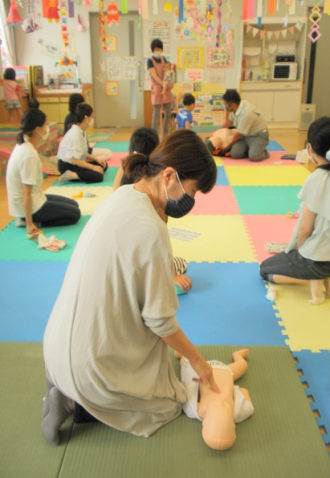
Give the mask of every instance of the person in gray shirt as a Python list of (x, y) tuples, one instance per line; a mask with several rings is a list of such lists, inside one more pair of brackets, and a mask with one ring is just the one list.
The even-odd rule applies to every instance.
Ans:
[(270, 157), (266, 148), (269, 142), (269, 135), (266, 122), (262, 115), (246, 100), (241, 100), (240, 96), (236, 90), (227, 90), (223, 97), (224, 104), (226, 109), (226, 118), (222, 128), (236, 128), (236, 133), (229, 148), (231, 158), (236, 159), (248, 158), (255, 162), (262, 161)]

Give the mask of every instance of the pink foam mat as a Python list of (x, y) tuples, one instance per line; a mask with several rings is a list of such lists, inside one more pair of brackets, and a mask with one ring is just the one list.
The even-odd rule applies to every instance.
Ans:
[(238, 215), (240, 214), (237, 202), (231, 186), (215, 186), (210, 193), (206, 194), (202, 194), (201, 192), (197, 192), (195, 206), (190, 214), (197, 215)]
[(129, 154), (126, 152), (113, 152), (111, 157), (112, 158), (108, 160), (107, 163), (109, 167), (118, 167), (122, 165), (122, 159), (126, 157)]
[(243, 219), (246, 225), (256, 252), (258, 261), (260, 262), (272, 256), (272, 255), (267, 252), (264, 245), (265, 242), (276, 243), (288, 243), (290, 239), (297, 220), (289, 218), (285, 215), (244, 215)]
[(225, 166), (241, 165), (258, 166), (277, 166), (275, 165), (282, 166), (286, 165), (291, 166), (297, 166), (301, 164), (293, 160), (281, 160), (281, 156), (288, 154), (286, 151), (270, 151), (270, 158), (260, 162), (253, 162), (248, 159), (242, 159), (222, 158), (223, 164)]

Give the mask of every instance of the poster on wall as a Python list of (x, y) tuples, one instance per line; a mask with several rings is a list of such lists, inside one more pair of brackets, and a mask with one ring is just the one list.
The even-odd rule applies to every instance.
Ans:
[(117, 37), (113, 35), (108, 35), (107, 34), (105, 43), (106, 49), (106, 51), (112, 52), (117, 50)]
[(204, 68), (204, 47), (178, 47), (178, 59), (177, 63), (179, 68), (183, 69), (196, 68)]
[(202, 44), (207, 38), (207, 29), (210, 21), (206, 15), (202, 11), (206, 11), (206, 9), (200, 8), (195, 0), (189, 0), (185, 1), (182, 9), (182, 18), (179, 17), (178, 9), (176, 9), (175, 14), (174, 32), (176, 40), (197, 40)]
[(120, 80), (122, 79), (121, 70), (121, 57), (107, 57), (107, 69), (108, 79), (111, 80)]
[(136, 80), (137, 78), (137, 57), (135, 56), (126, 56), (124, 57), (123, 58), (123, 80)]
[(204, 77), (204, 70), (200, 69), (186, 69), (185, 74), (185, 79), (188, 81), (203, 81)]
[(119, 89), (118, 82), (114, 81), (107, 81), (106, 83), (105, 81), (105, 86), (106, 96), (118, 96), (119, 94)]
[(55, 45), (49, 44), (44, 44), (44, 47), (42, 53), (47, 55), (48, 56), (58, 59), (61, 55), (62, 50), (61, 47)]
[(233, 65), (233, 48), (230, 46), (220, 46), (218, 47), (208, 47), (207, 52), (207, 68), (231, 68)]
[(226, 83), (226, 70), (222, 69), (210, 69), (209, 72), (209, 82), (213, 83), (217, 83), (221, 85), (225, 85)]
[(163, 51), (164, 55), (170, 55), (170, 22), (162, 21), (164, 22), (149, 22), (149, 46), (153, 39), (159, 38), (163, 43)]

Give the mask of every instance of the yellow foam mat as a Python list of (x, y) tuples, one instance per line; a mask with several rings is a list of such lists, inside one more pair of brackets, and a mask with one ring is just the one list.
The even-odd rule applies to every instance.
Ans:
[(84, 185), (83, 184), (81, 188), (75, 187), (59, 187), (53, 186), (44, 191), (46, 195), (47, 194), (51, 194), (63, 196), (70, 198), (82, 191), (83, 192), (88, 192), (96, 195), (92, 198), (75, 198), (79, 205), (81, 212), (82, 216), (88, 215), (92, 215), (95, 211), (100, 205), (111, 193), (113, 189), (112, 187), (92, 187)]
[(191, 242), (175, 239), (171, 239), (172, 246), (174, 255), (183, 257), (189, 262), (248, 262), (256, 262), (256, 258), (246, 230), (241, 216), (211, 216), (189, 215), (179, 219), (169, 218), (168, 229), (177, 228), (202, 234)]
[(306, 179), (310, 174), (306, 168), (292, 167), (264, 166), (258, 166), (257, 171), (255, 166), (226, 166), (225, 169), (229, 183), (233, 186), (290, 186), (303, 185)]
[(223, 166), (223, 161), (221, 157), (219, 157), (213, 156), (213, 158), (217, 166)]
[(310, 297), (309, 285), (275, 285), (278, 290), (276, 303), (273, 307), (279, 311), (275, 313), (279, 318), (279, 325), (283, 325), (286, 330), (282, 332), (290, 338), (285, 341), (292, 351), (309, 350), (313, 352), (318, 352), (325, 349), (329, 350), (330, 324), (330, 299), (327, 299), (325, 303), (317, 306), (310, 304), (308, 301)]

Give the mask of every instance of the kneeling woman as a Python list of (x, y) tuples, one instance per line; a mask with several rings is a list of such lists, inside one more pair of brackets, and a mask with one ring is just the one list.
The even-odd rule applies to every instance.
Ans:
[(196, 191), (209, 192), (215, 184), (217, 172), (213, 158), (199, 137), (191, 130), (180, 130), (169, 134), (149, 156), (139, 153), (127, 156), (126, 166), (136, 179), (135, 184), (122, 186), (101, 205), (82, 232), (69, 265), (63, 285), (49, 320), (44, 337), (44, 356), (47, 379), (47, 392), (44, 404), (42, 429), (46, 438), (56, 446), (59, 442), (59, 429), (73, 409), (72, 400), (98, 420), (116, 429), (147, 437), (160, 427), (179, 416), (186, 398), (185, 388), (177, 379), (168, 357), (168, 345), (187, 357), (201, 382), (218, 392), (211, 367), (180, 329), (175, 315), (178, 305), (173, 280), (173, 258), (167, 228), (157, 212), (160, 208), (168, 216), (183, 217), (194, 207)]
[(67, 132), (60, 143), (57, 155), (58, 159), (58, 169), (62, 175), (59, 179), (59, 183), (62, 184), (70, 180), (80, 180), (86, 183), (98, 183), (103, 181), (103, 175), (108, 167), (105, 160), (99, 159), (88, 153), (88, 144), (86, 130), (93, 125), (93, 110), (91, 106), (85, 103), (80, 103), (75, 110), (75, 116), (77, 120), (77, 124), (73, 124)]
[(31, 109), (24, 113), (21, 119), (21, 130), (17, 137), (17, 143), (9, 159), (6, 177), (9, 211), (11, 215), (20, 218), (21, 225), (26, 225), (27, 233), (32, 233), (39, 228), (34, 224), (38, 223), (40, 227), (61, 226), (74, 224), (80, 219), (81, 213), (77, 202), (68, 198), (56, 195), (45, 195), (41, 189), (43, 178), (40, 159), (37, 148), (48, 139), (49, 129), (46, 123), (46, 116), (41, 110)]
[(260, 274), (264, 280), (280, 284), (301, 283), (310, 280), (312, 296), (311, 303), (316, 305), (324, 302), (325, 298), (323, 288), (325, 284), (326, 295), (330, 297), (329, 283), (330, 279), (330, 163), (330, 117), (322, 117), (312, 123), (308, 131), (308, 151), (312, 160), (317, 166), (316, 170), (308, 177), (298, 196), (302, 202), (297, 223), (287, 250), (262, 262), (260, 266)]

